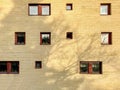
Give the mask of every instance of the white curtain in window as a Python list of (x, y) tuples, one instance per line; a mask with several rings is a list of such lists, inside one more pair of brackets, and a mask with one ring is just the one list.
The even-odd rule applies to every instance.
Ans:
[(50, 10), (49, 12), (49, 6), (42, 6), (42, 15), (49, 15)]
[(101, 42), (104, 44), (108, 44), (109, 42), (109, 34), (101, 34)]
[(49, 38), (49, 34), (42, 34), (42, 38)]
[(29, 6), (29, 10), (30, 8), (29, 13), (31, 15), (38, 15), (38, 6)]
[(66, 10), (71, 10), (71, 6), (69, 5), (67, 5), (66, 8)]
[(100, 11), (100, 15), (101, 14), (107, 15), (108, 13), (108, 5), (101, 5)]

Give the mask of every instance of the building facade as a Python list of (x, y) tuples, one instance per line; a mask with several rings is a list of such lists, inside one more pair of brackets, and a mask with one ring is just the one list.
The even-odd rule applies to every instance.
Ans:
[(0, 50), (0, 90), (120, 90), (120, 76), (120, 45), (119, 47), (120, 41), (120, 16), (120, 1), (118, 0), (62, 0), (1, 0), (0, 3)]

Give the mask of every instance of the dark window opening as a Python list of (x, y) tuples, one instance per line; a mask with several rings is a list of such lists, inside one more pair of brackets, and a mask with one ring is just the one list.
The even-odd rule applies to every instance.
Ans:
[(15, 44), (18, 45), (24, 45), (25, 43), (25, 32), (15, 32)]
[(67, 36), (66, 34), (67, 39), (72, 39), (73, 37), (73, 36), (72, 32), (67, 32)]
[(42, 68), (42, 61), (36, 61), (35, 64), (35, 68), (38, 69)]
[(3, 74), (1, 73), (5, 74), (3, 73), (10, 74), (18, 74), (19, 72), (19, 61), (0, 61), (0, 73)]

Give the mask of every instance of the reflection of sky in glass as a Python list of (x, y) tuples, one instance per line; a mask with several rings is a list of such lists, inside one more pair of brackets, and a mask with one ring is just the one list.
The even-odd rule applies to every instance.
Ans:
[(100, 11), (101, 14), (107, 14), (108, 12), (108, 6), (106, 5), (102, 5)]
[(30, 15), (38, 15), (38, 6), (31, 6), (29, 7), (30, 9), (30, 13), (29, 11)]
[(42, 38), (49, 38), (49, 34), (42, 34)]
[(42, 15), (49, 15), (49, 6), (42, 6)]

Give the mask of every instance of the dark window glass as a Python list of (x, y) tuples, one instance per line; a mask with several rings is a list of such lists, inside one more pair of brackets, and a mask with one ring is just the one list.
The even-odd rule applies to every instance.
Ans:
[(7, 72), (7, 63), (5, 62), (0, 62), (0, 72), (4, 72), (2, 73)]
[(73, 38), (72, 34), (73, 36), (72, 32), (67, 32), (67, 39), (72, 39)]
[(11, 72), (18, 73), (19, 71), (19, 62), (11, 62)]
[(19, 73), (19, 61), (0, 61), (0, 73), (4, 73), (3, 74), (5, 73), (10, 74), (15, 73)]
[(38, 69), (42, 68), (42, 61), (36, 61), (35, 64), (35, 68)]
[(25, 43), (25, 32), (16, 32), (15, 35), (15, 44), (20, 45), (24, 45)]

